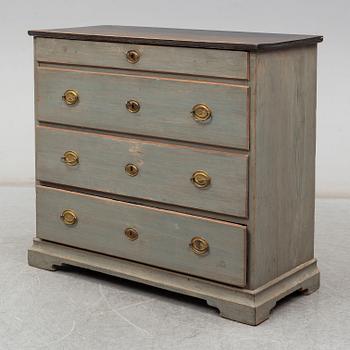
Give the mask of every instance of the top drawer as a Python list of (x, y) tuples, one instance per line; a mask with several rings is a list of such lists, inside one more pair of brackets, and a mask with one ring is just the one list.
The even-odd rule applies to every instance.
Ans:
[(127, 44), (71, 40), (40, 38), (35, 39), (36, 60), (40, 62), (46, 62), (81, 65), (137, 70), (184, 74), (230, 78), (248, 80), (248, 52), (237, 51), (191, 48), (171, 47), (147, 45), (137, 45)]

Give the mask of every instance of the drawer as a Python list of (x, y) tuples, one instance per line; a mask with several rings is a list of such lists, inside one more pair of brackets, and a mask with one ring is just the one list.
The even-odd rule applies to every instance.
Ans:
[[(234, 152), (222, 152), (168, 144), (151, 142), (112, 136), (40, 126), (37, 130), (37, 178), (43, 181), (73, 186), (133, 197), (220, 213), (243, 217), (247, 217), (247, 167), (248, 159), (247, 155)], [(61, 160), (66, 151), (74, 151), (79, 158), (78, 163), (74, 163), (75, 154), (66, 154), (66, 160), (70, 165)], [(129, 164), (137, 166), (134, 170)], [(198, 171), (204, 171), (208, 177), (204, 174)], [(195, 173), (195, 179), (190, 180)], [(207, 184), (207, 187), (198, 188)]]
[[(248, 87), (235, 85), (161, 78), (147, 77), (128, 75), (99, 73), (85, 71), (63, 70), (48, 68), (38, 68), (37, 99), (37, 119), (43, 121), (126, 133), (159, 137), (206, 144), (211, 144), (244, 149), (248, 149)], [(66, 90), (74, 90), (79, 96), (76, 104), (67, 105), (62, 98)], [(194, 106), (203, 104), (211, 110), (198, 119), (198, 109), (196, 118), (192, 111)], [(139, 104), (137, 112), (137, 105), (127, 106), (127, 101), (135, 101)], [(206, 115), (211, 117), (204, 121)]]
[(207, 76), (242, 79), (248, 79), (248, 53), (243, 51), (236, 51), (209, 49), (170, 47), (161, 46), (115, 43), (70, 40), (39, 38), (35, 39), (36, 60), (40, 62), (47, 62), (76, 65), (94, 66), (125, 69), (196, 75)]
[(37, 190), (37, 236), (43, 239), (123, 258), (226, 283), (241, 286), (245, 286), (246, 276), (246, 230), (245, 226), (157, 209), (150, 208), (118, 201), (39, 186)]

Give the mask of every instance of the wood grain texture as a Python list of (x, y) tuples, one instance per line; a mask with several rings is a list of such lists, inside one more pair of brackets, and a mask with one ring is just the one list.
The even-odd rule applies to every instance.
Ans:
[(316, 101), (316, 46), (311, 47), (278, 51), (253, 55), (252, 78), (256, 85), (252, 87), (252, 105), (250, 171), (250, 218), (248, 227), (250, 234), (249, 254), (250, 258), (249, 279), (249, 288), (255, 288), (312, 258), (314, 254), (314, 211), (315, 189), (315, 123)]
[(192, 75), (167, 72), (166, 73), (158, 71), (146, 71), (140, 70), (120, 69), (105, 67), (95, 67), (88, 66), (69, 64), (65, 64), (50, 62), (37, 62), (37, 66), (41, 68), (54, 68), (58, 69), (86, 71), (90, 72), (92, 71), (96, 73), (118, 74), (123, 75), (136, 75), (139, 77), (166, 78), (170, 79), (191, 81), (193, 82), (198, 81), (201, 83), (206, 82), (219, 84), (220, 83), (239, 86), (249, 86), (249, 80), (242, 80), (229, 78), (209, 76)]
[(110, 42), (171, 46), (196, 47), (233, 50), (262, 51), (314, 44), (323, 40), (322, 36), (316, 35), (283, 34), (269, 33), (238, 32), (182, 29), (166, 28), (135, 27), (104, 25), (98, 26), (44, 30), (33, 30), (29, 31), (29, 35), (40, 37), (68, 39), (73, 40), (101, 41)]
[[(36, 146), (37, 158), (37, 176), (38, 180), (62, 184), (146, 199), (243, 217), (247, 217), (247, 173), (248, 159), (247, 155), (231, 152), (223, 152), (157, 143), (90, 133), (39, 126), (37, 130)], [(196, 188), (190, 181), (192, 174), (198, 170), (204, 170), (211, 176), (212, 182), (209, 188), (205, 189)], [(74, 150), (80, 155), (79, 166), (67, 166), (60, 159), (66, 150)], [(140, 168), (139, 175), (131, 177), (125, 173), (124, 166), (129, 163), (135, 164)]]
[[(170, 211), (155, 209), (88, 195), (42, 187), (37, 187), (37, 237), (64, 244), (141, 262), (234, 285), (244, 286), (246, 278), (246, 234), (244, 226), (233, 224), (176, 213)], [(201, 236), (209, 242), (209, 252), (202, 256), (196, 255), (189, 246), (191, 239), (196, 236)], [(73, 209), (79, 218), (76, 225), (69, 226), (64, 224), (60, 218), (60, 214), (66, 209)], [(125, 236), (124, 231), (128, 226), (138, 230), (139, 236), (135, 241), (131, 241)]]
[(34, 239), (34, 245), (28, 250), (28, 259), (29, 265), (48, 270), (54, 270), (63, 265), (75, 266), (104, 273), (176, 292), (207, 300), (208, 304), (219, 309), (221, 316), (233, 320), (252, 325), (257, 325), (269, 317), (271, 309), (275, 306), (277, 301), (298, 290), (308, 294), (318, 289), (319, 285), (319, 273), (315, 259), (311, 260), (286, 273), (255, 290), (250, 290), (222, 284), (192, 276), (150, 266), (123, 259), (74, 248), (38, 239)]
[[(158, 46), (115, 43), (80, 41), (65, 40), (59, 39), (35, 38), (36, 54), (36, 60), (40, 62), (47, 62), (80, 65), (106, 67), (124, 69), (173, 73), (241, 79), (248, 79), (248, 53), (241, 51), (229, 51), (205, 49), (199, 49), (175, 47), (166, 47)], [(134, 64), (129, 62), (126, 58), (126, 53), (130, 50), (137, 50), (140, 54), (140, 60)]]
[[(248, 109), (249, 91), (248, 87), (225, 84), (208, 83), (170, 79), (76, 71), (38, 68), (37, 119), (42, 121), (136, 134), (144, 135), (245, 149), (249, 148), (248, 125)], [(212, 117), (209, 122), (201, 123), (194, 120), (191, 113), (193, 105), (203, 103), (209, 106), (212, 111)], [(77, 90), (79, 94), (79, 104), (72, 106), (67, 106), (62, 99), (62, 95), (69, 89)], [(140, 104), (140, 111), (136, 113), (130, 113), (126, 107), (127, 100), (137, 100)]]

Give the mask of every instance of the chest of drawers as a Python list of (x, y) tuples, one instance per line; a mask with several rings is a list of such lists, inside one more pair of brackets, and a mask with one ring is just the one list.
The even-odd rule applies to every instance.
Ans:
[(297, 290), (308, 294), (319, 288), (319, 273), (314, 256), (314, 203), (316, 72), (317, 43), (323, 40), (321, 36), (200, 31), (110, 26), (29, 31), (34, 37), (35, 57), (36, 180), (37, 192), (37, 230), (33, 245), (28, 252), (29, 265), (51, 270), (63, 265), (71, 265), (91, 269), (204, 299), (219, 310), (223, 317), (254, 325), (266, 320), (278, 300)]

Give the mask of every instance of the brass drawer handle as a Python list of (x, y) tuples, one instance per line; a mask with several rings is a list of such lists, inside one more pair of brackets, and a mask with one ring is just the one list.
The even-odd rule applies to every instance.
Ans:
[(79, 156), (77, 152), (70, 150), (68, 151), (66, 151), (61, 159), (66, 165), (73, 166), (77, 165), (79, 162)]
[(137, 239), (138, 237), (138, 231), (137, 233), (136, 229), (132, 228), (126, 228), (124, 231), (124, 233), (127, 237), (129, 240), (133, 241)]
[(65, 91), (63, 96), (62, 97), (63, 101), (68, 105), (74, 105), (78, 103), (79, 101), (79, 95), (77, 91), (68, 89), (70, 90), (68, 90)]
[(133, 177), (137, 175), (138, 175), (139, 171), (139, 168), (134, 164), (133, 164), (130, 163), (126, 165), (125, 168), (126, 173), (130, 176)]
[(208, 242), (204, 238), (196, 236), (197, 237), (193, 237), (190, 244), (189, 245), (194, 253), (198, 255), (202, 255), (206, 254), (209, 250), (209, 246)]
[(78, 219), (76, 214), (73, 210), (69, 209), (67, 209), (62, 212), (61, 216), (60, 216), (64, 223), (64, 224), (69, 225), (73, 225), (77, 223)]
[(135, 50), (130, 50), (126, 53), (126, 57), (128, 62), (133, 64), (137, 63), (140, 59), (141, 55), (139, 51)]
[(194, 119), (195, 120), (199, 122), (204, 122), (209, 120), (212, 116), (212, 112), (210, 108), (207, 105), (203, 104), (198, 104), (194, 106), (193, 105), (192, 111), (193, 112), (191, 112)]
[(126, 103), (126, 107), (128, 111), (132, 113), (136, 113), (139, 112), (140, 108), (140, 103), (138, 101), (134, 100), (128, 100)]
[(202, 170), (197, 170), (199, 171), (194, 172), (191, 178), (191, 181), (196, 187), (201, 188), (203, 189), (208, 187), (211, 183), (211, 178), (208, 174), (208, 173)]

